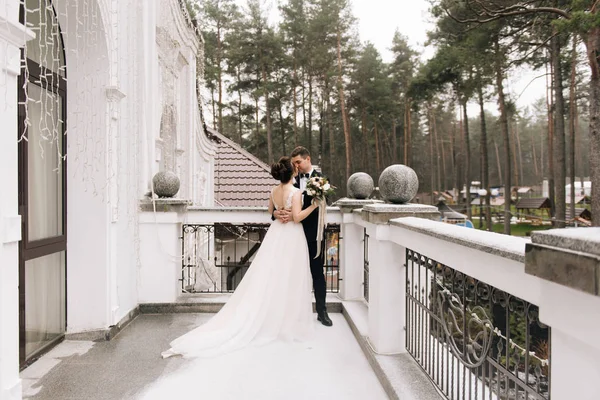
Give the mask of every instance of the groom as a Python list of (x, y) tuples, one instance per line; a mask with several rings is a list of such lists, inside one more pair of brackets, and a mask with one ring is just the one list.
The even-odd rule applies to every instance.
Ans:
[[(302, 222), (309, 250), (310, 266), (316, 303), (317, 318), (324, 326), (332, 326), (332, 322), (327, 313), (326, 308), (326, 283), (323, 271), (324, 251), (322, 246), (322, 252), (316, 259), (317, 251), (318, 207), (307, 217)], [(298, 146), (292, 152), (290, 156), (292, 162), (298, 170), (294, 185), (302, 191), (302, 209), (308, 208), (311, 204), (313, 197), (306, 194), (306, 185), (310, 177), (321, 176), (321, 174), (313, 168), (309, 151), (302, 146)]]

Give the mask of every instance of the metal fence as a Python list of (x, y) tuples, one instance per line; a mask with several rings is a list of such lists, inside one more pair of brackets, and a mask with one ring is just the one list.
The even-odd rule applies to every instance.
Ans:
[(326, 226), (325, 233), (325, 249), (324, 253), (325, 257), (324, 264), (324, 271), (326, 282), (326, 291), (332, 293), (339, 293), (339, 283), (341, 279), (339, 275), (340, 255), (339, 248), (340, 250), (340, 240), (342, 239), (340, 233), (340, 225), (336, 224), (330, 224)]
[(369, 238), (366, 228), (364, 228), (363, 241), (364, 250), (363, 248), (364, 257), (363, 278), (363, 290), (364, 298), (367, 303), (369, 302), (369, 248), (368, 244)]
[[(265, 224), (184, 224), (182, 230), (182, 254), (181, 287), (183, 293), (227, 293), (234, 292), (250, 266), (263, 240), (269, 225)], [(339, 292), (339, 251), (340, 229), (339, 225), (330, 224), (325, 228), (324, 270), (328, 292)]]
[(447, 399), (469, 400), (486, 399), (510, 399), (541, 400), (550, 398), (550, 328), (539, 322), (538, 307), (411, 250), (406, 249), (406, 348), (432, 381)]

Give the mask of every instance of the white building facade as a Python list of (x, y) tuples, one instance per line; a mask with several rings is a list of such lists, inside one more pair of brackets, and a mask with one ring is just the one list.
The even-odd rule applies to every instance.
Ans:
[(103, 335), (137, 308), (139, 301), (139, 203), (151, 189), (151, 179), (157, 171), (174, 171), (182, 184), (177, 197), (199, 206), (212, 206), (215, 145), (204, 133), (197, 95), (198, 59), (202, 59), (203, 42), (180, 0), (25, 0), (0, 0), (0, 120), (3, 128), (0, 137), (0, 351), (0, 399), (21, 399), (19, 369), (67, 335)]

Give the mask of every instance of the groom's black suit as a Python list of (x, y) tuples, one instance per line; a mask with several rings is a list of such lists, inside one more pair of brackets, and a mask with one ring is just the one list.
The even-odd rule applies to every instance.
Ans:
[[(316, 304), (316, 310), (319, 315), (326, 311), (326, 283), (323, 270), (324, 264), (324, 243), (321, 247), (321, 255), (315, 259), (317, 251), (318, 207), (301, 222), (304, 230), (309, 250), (310, 264), (310, 268), (313, 282), (313, 286)], [(304, 190), (302, 209), (310, 207), (313, 197), (308, 195)], [(300, 188), (300, 179), (299, 175), (295, 178), (294, 185), (296, 188)], [(310, 177), (319, 176), (323, 176), (314, 169)]]

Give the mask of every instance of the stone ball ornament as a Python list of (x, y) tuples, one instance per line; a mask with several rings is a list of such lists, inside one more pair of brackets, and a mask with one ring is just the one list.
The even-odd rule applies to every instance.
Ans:
[(374, 189), (374, 182), (372, 178), (369, 174), (362, 172), (358, 172), (351, 175), (348, 180), (347, 185), (347, 191), (348, 197), (358, 199), (368, 199), (372, 193)]
[(176, 174), (172, 172), (168, 171), (160, 171), (154, 175), (152, 182), (153, 182), (154, 193), (161, 198), (171, 198), (175, 196), (179, 190), (180, 186), (180, 181)]
[(396, 164), (388, 167), (382, 172), (379, 178), (378, 183), (379, 190), (382, 197), (386, 202), (397, 204), (401, 204), (406, 203), (413, 199), (416, 195), (418, 190), (418, 178), (416, 172), (410, 167), (400, 164)]

